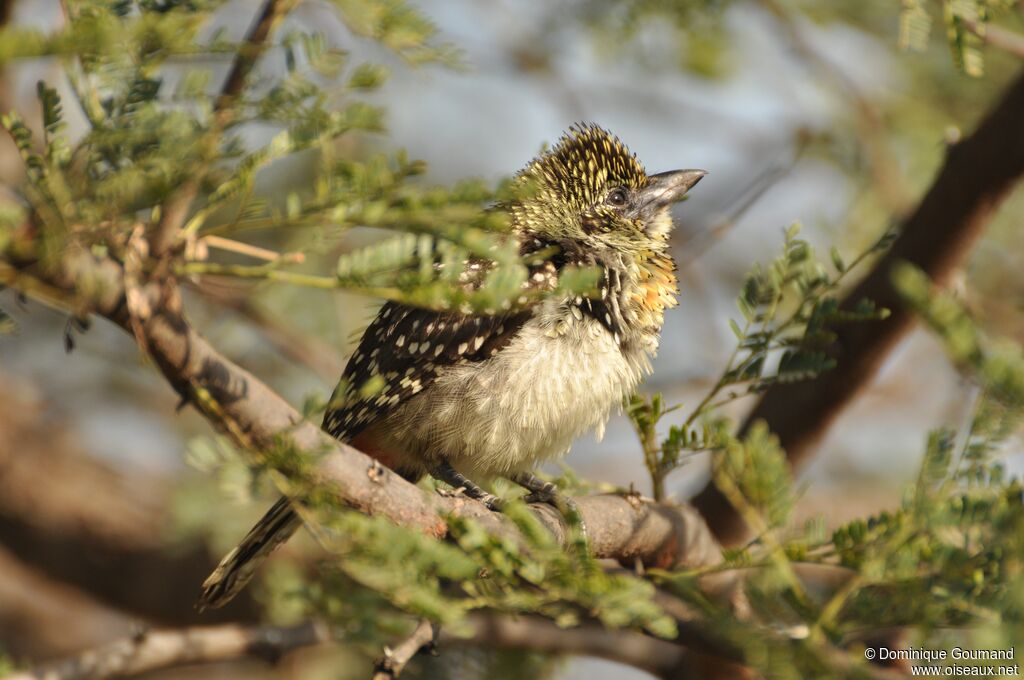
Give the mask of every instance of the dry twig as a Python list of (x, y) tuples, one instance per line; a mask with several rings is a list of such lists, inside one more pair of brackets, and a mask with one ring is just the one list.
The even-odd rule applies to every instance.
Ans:
[(422, 619), (410, 635), (394, 648), (385, 647), (383, 657), (376, 662), (374, 671), (373, 680), (392, 680), (398, 677), (412, 658), (422, 650), (431, 646), (436, 641), (437, 628), (430, 620)]
[(960, 23), (969, 31), (991, 46), (1015, 56), (1020, 59), (1024, 59), (1024, 35), (1019, 34), (992, 23), (982, 23), (970, 17), (958, 16)]

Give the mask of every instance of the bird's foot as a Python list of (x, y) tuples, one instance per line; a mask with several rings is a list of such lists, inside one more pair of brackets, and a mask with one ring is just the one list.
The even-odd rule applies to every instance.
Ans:
[(469, 498), (481, 501), (489, 510), (500, 512), (504, 506), (504, 501), (493, 494), (488, 492), (456, 470), (448, 462), (443, 462), (430, 471), (431, 476), (451, 486), (457, 491)]
[(543, 480), (528, 472), (516, 473), (511, 477), (512, 481), (531, 492), (523, 498), (526, 503), (540, 503), (550, 505), (556, 509), (569, 521), (578, 524), (585, 540), (587, 533), (586, 526), (577, 503), (573, 498), (561, 493), (555, 484)]

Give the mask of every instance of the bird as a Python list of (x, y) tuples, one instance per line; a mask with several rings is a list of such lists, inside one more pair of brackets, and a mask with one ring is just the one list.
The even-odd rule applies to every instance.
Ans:
[[(669, 244), (673, 222), (670, 210), (707, 172), (693, 168), (649, 175), (640, 161), (616, 136), (596, 124), (578, 123), (516, 175), (515, 182), (530, 189), (494, 208), (507, 212), (508, 230), (529, 270), (518, 305), (489, 314), (466, 309), (432, 310), (386, 301), (362, 335), (326, 408), (322, 429), (414, 481), (427, 474), (498, 511), (503, 503), (480, 484), (503, 476), (528, 490), (532, 501), (558, 503), (557, 488), (533, 474), (538, 465), (565, 455), (575, 439), (593, 429), (599, 441), (609, 416), (651, 371), (651, 360), (657, 351), (665, 310), (675, 305), (679, 291)], [(261, 562), (303, 524), (290, 499), (281, 498), (204, 581), (199, 608), (224, 606), (246, 585)], [(567, 267), (588, 267), (597, 272), (597, 284), (588, 295), (559, 291), (558, 280)], [(472, 290), (496, 263), (473, 256), (462, 263), (458, 281)]]

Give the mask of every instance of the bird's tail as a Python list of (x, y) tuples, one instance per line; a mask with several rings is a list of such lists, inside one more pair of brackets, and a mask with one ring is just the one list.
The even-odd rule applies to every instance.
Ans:
[(278, 546), (289, 538), (302, 524), (302, 520), (292, 508), (289, 499), (281, 497), (230, 553), (223, 558), (217, 567), (204, 583), (198, 606), (200, 611), (209, 608), (219, 608), (233, 599), (251, 579), (257, 568)]

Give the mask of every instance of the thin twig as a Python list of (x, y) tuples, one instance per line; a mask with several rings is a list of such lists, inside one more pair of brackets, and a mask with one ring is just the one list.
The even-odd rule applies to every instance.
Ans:
[(265, 265), (240, 265), (193, 261), (180, 264), (175, 267), (175, 273), (182, 275), (215, 275), (249, 279), (257, 279), (270, 280), (289, 283), (296, 285), (325, 289), (333, 289), (348, 288), (343, 281), (338, 278), (276, 269), (276, 262)]
[(301, 263), (305, 261), (305, 255), (300, 252), (282, 253), (224, 237), (213, 235), (202, 237), (201, 241), (208, 247), (239, 254), (269, 262), (278, 262)]
[(1020, 59), (1024, 59), (1024, 36), (989, 22), (982, 23), (973, 18), (960, 15), (958, 19), (966, 29), (989, 45), (1015, 56)]
[(393, 649), (385, 647), (383, 657), (376, 662), (374, 671), (373, 680), (393, 680), (398, 677), (412, 658), (423, 649), (434, 644), (437, 632), (435, 625), (427, 619), (422, 619), (412, 633), (397, 646)]
[[(296, 0), (267, 0), (255, 22), (238, 50), (227, 78), (214, 105), (214, 123), (206, 142), (212, 147), (216, 147), (221, 133), (233, 120), (235, 113), (234, 104), (244, 87), (246, 80), (266, 46), (271, 31), (290, 10), (296, 4)], [(201, 172), (197, 172), (162, 204), (160, 220), (150, 237), (152, 254), (157, 257), (165, 254), (174, 244), (180, 230), (188, 216), (191, 205), (199, 192)]]

